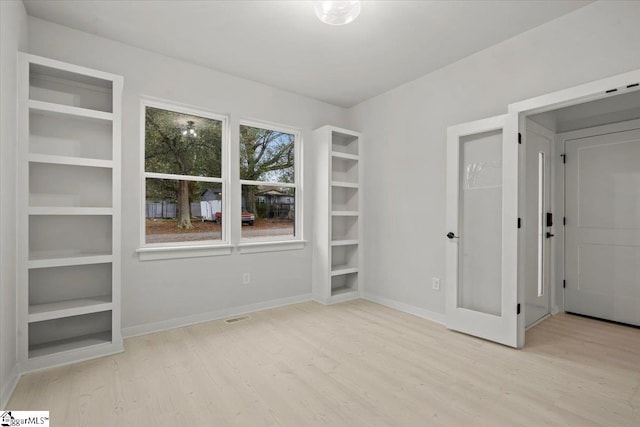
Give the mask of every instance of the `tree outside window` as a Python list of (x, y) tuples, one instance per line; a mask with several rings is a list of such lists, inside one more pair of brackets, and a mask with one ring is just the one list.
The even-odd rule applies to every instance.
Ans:
[(242, 191), (242, 210), (254, 215), (257, 227), (250, 229), (243, 228), (241, 237), (246, 238), (271, 239), (275, 236), (281, 237), (292, 237), (296, 235), (295, 229), (296, 193), (296, 135), (293, 133), (246, 123), (240, 125), (240, 175)]
[(146, 230), (146, 243), (158, 243), (203, 240), (220, 240), (222, 232), (221, 228), (222, 186), (222, 147), (223, 121), (212, 118), (176, 111), (169, 110), (147, 105), (145, 109), (145, 152), (144, 156), (146, 196), (145, 212)]

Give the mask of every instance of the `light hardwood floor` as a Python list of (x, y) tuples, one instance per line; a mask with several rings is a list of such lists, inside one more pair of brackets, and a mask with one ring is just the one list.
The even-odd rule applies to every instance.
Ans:
[(51, 426), (318, 426), (613, 426), (640, 427), (640, 330), (568, 315), (557, 315), (527, 331), (525, 350), (515, 350), (447, 330), (443, 326), (360, 299), (327, 307), (310, 302), (255, 313), (247, 320), (232, 324), (216, 321), (125, 340), (125, 353), (88, 362), (24, 375), (8, 405), (10, 409), (51, 410)]

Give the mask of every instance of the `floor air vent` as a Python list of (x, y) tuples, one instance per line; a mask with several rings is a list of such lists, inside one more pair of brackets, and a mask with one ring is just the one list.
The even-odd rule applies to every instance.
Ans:
[(228, 324), (235, 323), (241, 321), (250, 319), (250, 316), (242, 316), (238, 317), (226, 319), (225, 318), (225, 322)]

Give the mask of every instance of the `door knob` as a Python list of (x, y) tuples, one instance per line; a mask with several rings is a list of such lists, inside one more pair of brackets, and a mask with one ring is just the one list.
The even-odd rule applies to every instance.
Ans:
[(446, 237), (448, 237), (450, 239), (459, 238), (459, 236), (457, 236), (452, 232), (448, 232), (450, 233), (447, 233)]

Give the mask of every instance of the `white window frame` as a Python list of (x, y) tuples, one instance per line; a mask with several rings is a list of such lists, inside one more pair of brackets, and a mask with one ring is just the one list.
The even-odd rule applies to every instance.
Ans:
[(294, 183), (277, 183), (265, 181), (256, 181), (239, 179), (239, 191), (237, 203), (240, 213), (242, 209), (242, 185), (257, 185), (295, 188), (295, 200), (294, 204), (295, 214), (294, 236), (275, 236), (264, 238), (242, 238), (242, 223), (239, 217), (236, 223), (240, 243), (237, 245), (241, 253), (252, 253), (264, 251), (268, 246), (270, 250), (281, 250), (300, 249), (304, 247), (303, 200), (303, 148), (302, 131), (298, 128), (252, 119), (241, 119), (237, 128), (238, 134), (238, 163), (236, 167), (240, 168), (240, 127), (245, 126), (263, 129), (290, 134), (294, 135)]
[[(230, 242), (231, 223), (230, 206), (233, 200), (231, 196), (229, 183), (230, 165), (229, 152), (230, 140), (229, 117), (198, 108), (174, 102), (166, 101), (148, 97), (142, 97), (140, 104), (140, 189), (141, 193), (139, 217), (140, 225), (140, 246), (137, 251), (141, 261), (163, 259), (184, 258), (221, 255), (230, 255), (232, 250)], [(146, 243), (146, 226), (145, 221), (146, 199), (146, 178), (198, 181), (217, 183), (221, 185), (223, 197), (222, 212), (221, 240), (207, 240), (191, 242)], [(160, 109), (212, 119), (222, 122), (221, 154), (221, 177), (217, 178), (147, 172), (145, 168), (145, 159), (146, 111), (147, 107)]]

